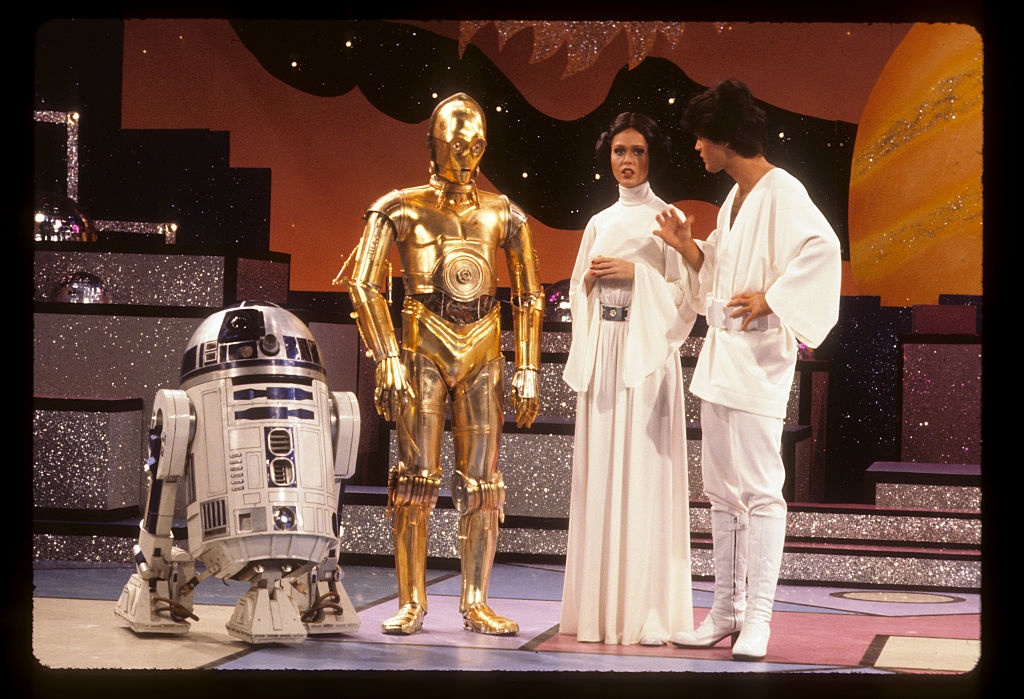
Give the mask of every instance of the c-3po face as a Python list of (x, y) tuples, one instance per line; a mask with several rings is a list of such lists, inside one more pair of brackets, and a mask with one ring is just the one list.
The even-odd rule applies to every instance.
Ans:
[(477, 168), (486, 147), (484, 114), (475, 103), (465, 99), (455, 99), (440, 105), (435, 113), (430, 139), (435, 172), (441, 178), (459, 184), (468, 184), (474, 179)]

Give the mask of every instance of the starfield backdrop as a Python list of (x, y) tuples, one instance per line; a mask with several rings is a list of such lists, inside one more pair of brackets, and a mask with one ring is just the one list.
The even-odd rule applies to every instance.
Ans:
[[(120, 125), (125, 130), (202, 129), (230, 132), (230, 166), (269, 170), (269, 248), (291, 254), (291, 289), (326, 292), (346, 255), (357, 242), (366, 206), (388, 190), (421, 184), (427, 179), (426, 121), (436, 101), (460, 89), (474, 96), (488, 112), (488, 143), (479, 186), (505, 193), (528, 212), (535, 234), (543, 282), (568, 278), (585, 221), (617, 196), (613, 178), (592, 156), (596, 136), (621, 110), (644, 111), (668, 129), (675, 146), (671, 164), (654, 184), (660, 195), (695, 217), (699, 235), (706, 235), (731, 184), (726, 175), (707, 175), (678, 122), (685, 100), (717, 80), (732, 76), (748, 83), (767, 111), (777, 134), (768, 158), (799, 176), (840, 237), (844, 258), (844, 295), (879, 295), (883, 305), (935, 304), (939, 294), (981, 294), (983, 45), (975, 29), (961, 24), (824, 24), (668, 22), (256, 21), (147, 19), (124, 21)], [(178, 209), (154, 213), (173, 221)]]
[[(873, 463), (902, 459), (904, 374), (901, 354), (907, 334), (943, 332), (931, 345), (940, 376), (912, 374), (934, 412), (913, 424), (918, 442), (933, 445), (935, 463), (978, 463), (977, 451), (946, 453), (950, 434), (977, 450), (980, 444), (980, 330), (982, 323), (982, 125), (985, 48), (981, 35), (969, 24), (445, 21), (284, 21), (114, 18), (53, 20), (40, 26), (35, 36), (34, 109), (57, 121), (35, 121), (34, 193), (38, 199), (69, 193), (83, 215), (107, 225), (99, 245), (118, 251), (169, 249), (161, 230), (176, 224), (176, 252), (260, 251), (286, 269), (287, 305), (347, 320), (347, 295), (330, 283), (359, 238), (366, 206), (389, 190), (423, 184), (428, 178), (427, 120), (436, 102), (459, 89), (473, 95), (488, 112), (488, 140), (479, 185), (508, 195), (530, 215), (545, 284), (568, 278), (587, 219), (616, 198), (614, 179), (592, 156), (595, 138), (621, 110), (642, 111), (659, 121), (674, 141), (674, 156), (653, 184), (657, 192), (695, 218), (698, 236), (708, 235), (732, 183), (726, 174), (708, 175), (677, 122), (687, 99), (722, 77), (748, 82), (774, 125), (768, 158), (800, 178), (837, 233), (844, 253), (844, 281), (839, 323), (813, 357), (828, 364), (826, 497), (833, 502), (860, 502), (865, 469)], [(933, 307), (957, 319), (954, 330), (920, 330)], [(970, 362), (950, 358), (953, 351), (969, 354)]]

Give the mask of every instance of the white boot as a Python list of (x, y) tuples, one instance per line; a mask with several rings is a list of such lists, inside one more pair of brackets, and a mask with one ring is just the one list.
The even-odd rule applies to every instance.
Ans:
[(713, 604), (709, 613), (695, 631), (676, 633), (671, 640), (675, 646), (690, 648), (705, 648), (713, 646), (729, 635), (734, 643), (743, 624), (746, 601), (745, 583), (747, 568), (748, 533), (745, 516), (712, 510), (711, 517), (715, 584)]
[(747, 608), (741, 632), (733, 647), (733, 657), (738, 660), (755, 661), (765, 658), (770, 632), (770, 622), (785, 540), (786, 517), (769, 517), (750, 515), (749, 554)]

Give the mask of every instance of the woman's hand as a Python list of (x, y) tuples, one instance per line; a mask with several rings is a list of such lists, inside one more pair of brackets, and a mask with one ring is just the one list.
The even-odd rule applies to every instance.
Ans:
[(635, 271), (634, 263), (623, 259), (599, 256), (592, 259), (587, 273), (592, 279), (615, 280), (633, 280)]

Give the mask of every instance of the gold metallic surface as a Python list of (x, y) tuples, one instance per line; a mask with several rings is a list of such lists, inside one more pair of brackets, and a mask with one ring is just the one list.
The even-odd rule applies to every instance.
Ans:
[(474, 180), (478, 164), (486, 147), (485, 133), (486, 129), (484, 113), (477, 103), (462, 92), (439, 103), (432, 115), (430, 123), (429, 139), (433, 172), (449, 181), (464, 184)]
[(396, 572), (400, 608), (398, 613), (382, 623), (382, 632), (390, 634), (411, 634), (419, 629), (427, 612), (426, 583), (426, 556), (428, 533), (427, 526), (433, 503), (407, 502), (393, 507), (392, 526), (394, 535)]
[(492, 508), (483, 508), (475, 511), (470, 510), (460, 515), (458, 536), (461, 562), (462, 581), (460, 593), (460, 610), (463, 615), (465, 629), (475, 632), (496, 635), (515, 635), (519, 630), (516, 622), (496, 614), (487, 604), (487, 592), (491, 567), (496, 547), (498, 524), (498, 512)]
[[(497, 615), (485, 604), (504, 498), (504, 484), (496, 462), (504, 417), (503, 358), (501, 351), (496, 267), (499, 248), (504, 251), (510, 275), (516, 352), (511, 401), (519, 425), (532, 423), (538, 409), (537, 378), (544, 301), (530, 228), (523, 213), (501, 194), (478, 191), (474, 178), (486, 145), (484, 112), (473, 99), (461, 93), (440, 102), (431, 117), (428, 136), (432, 173), (427, 185), (393, 191), (372, 203), (347, 282), (362, 338), (377, 363), (375, 401), (379, 414), (395, 422), (400, 459), (389, 479), (389, 507), (394, 537), (400, 611), (382, 626), (385, 633), (414, 633), (426, 615), (425, 580), (427, 525), (441, 479), (440, 448), (449, 403), (457, 468), (460, 554), (463, 565), (462, 610), (466, 629), (481, 633), (512, 634), (518, 631), (516, 623)], [(381, 294), (392, 244), (397, 247), (402, 264), (405, 299), (402, 311), (402, 346), (399, 350), (387, 304)]]

